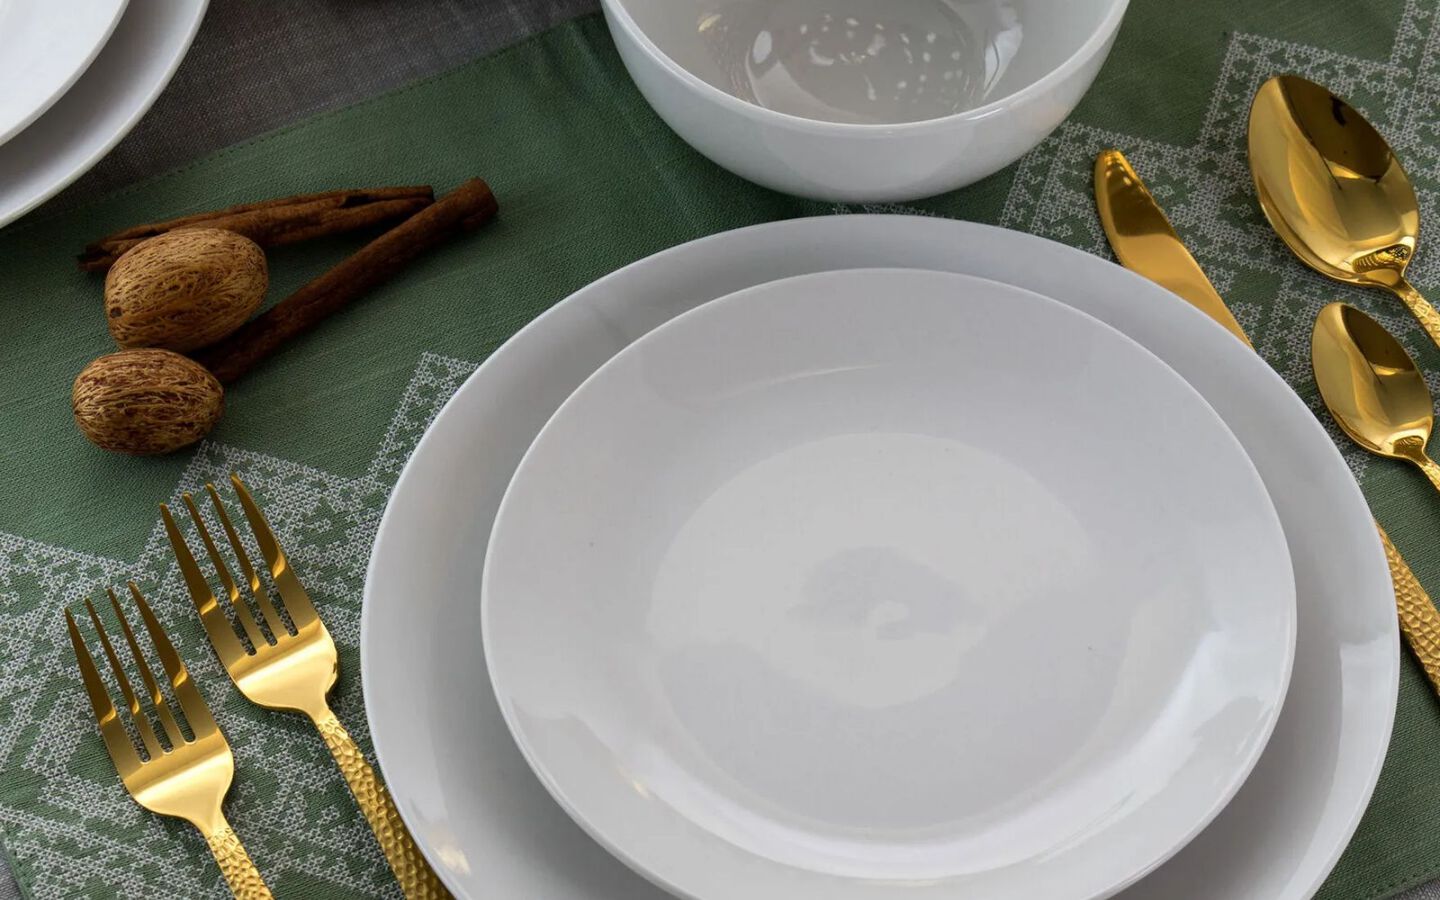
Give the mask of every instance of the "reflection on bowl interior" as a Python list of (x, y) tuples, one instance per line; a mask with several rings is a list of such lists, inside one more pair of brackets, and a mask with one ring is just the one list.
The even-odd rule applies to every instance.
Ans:
[(961, 112), (1016, 92), (1055, 68), (1078, 49), (1099, 24), (1108, 4), (1084, 0), (809, 0), (621, 0), (642, 31), (672, 60), (709, 84), (756, 105), (800, 117), (831, 122), (884, 124), (927, 120)]

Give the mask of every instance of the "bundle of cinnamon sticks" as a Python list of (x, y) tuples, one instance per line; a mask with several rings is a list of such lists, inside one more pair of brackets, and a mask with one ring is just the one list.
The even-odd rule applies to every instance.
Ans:
[(179, 228), (194, 227), (216, 228), (234, 232), (250, 239), (262, 247), (268, 248), (403, 220), (434, 202), (433, 188), (426, 185), (410, 187), (385, 187), (372, 189), (340, 190), (278, 198), (131, 227), (89, 244), (78, 257), (80, 269), (87, 271), (106, 271), (125, 252), (144, 240)]
[(386, 224), (399, 222), (349, 257), (215, 344), (193, 354), (224, 384), (235, 380), (286, 342), (399, 272), (410, 261), (451, 237), (478, 227), (495, 216), (499, 206), (487, 183), (474, 177), (437, 200), (430, 186), (334, 191), (273, 199), (129, 228), (91, 243), (78, 258), (82, 271), (106, 271), (123, 253), (147, 239), (180, 228), (218, 228), (242, 234), (265, 248)]

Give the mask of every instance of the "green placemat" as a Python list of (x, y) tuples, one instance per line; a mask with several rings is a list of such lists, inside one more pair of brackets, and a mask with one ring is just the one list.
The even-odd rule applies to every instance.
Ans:
[[(397, 896), (379, 854), (317, 739), (301, 721), (256, 710), (228, 688), (194, 621), (163, 540), (154, 505), (237, 467), (259, 495), (343, 650), (336, 711), (367, 748), (355, 650), (365, 557), (389, 488), (425, 425), (473, 366), (536, 314), (592, 279), (666, 246), (724, 229), (789, 216), (860, 210), (786, 198), (742, 182), (699, 157), (662, 126), (627, 79), (600, 21), (590, 17), (445, 75), (249, 142), (70, 212), (23, 222), (0, 233), (0, 702), (0, 831), (22, 889), (37, 897), (224, 896), (223, 884), (188, 827), (145, 814), (122, 793), (79, 692), (59, 609), (100, 586), (135, 577), (151, 596), (231, 738), (240, 774), (227, 809), (277, 894), (306, 897)], [(1436, 40), (1433, 4), (1395, 0), (1196, 4), (1135, 0), (1111, 60), (1073, 119), (1017, 165), (969, 190), (895, 210), (986, 220), (1106, 253), (1090, 200), (1090, 164), (1097, 149), (1115, 144), (1131, 154), (1267, 359), (1313, 402), (1306, 352), (1313, 313), (1337, 295), (1366, 308), (1398, 332), (1430, 372), (1440, 372), (1440, 356), (1392, 300), (1327, 283), (1296, 265), (1257, 216), (1243, 154), (1244, 113), (1255, 86), (1275, 71), (1298, 71), (1344, 92), (1394, 138), (1430, 209), (1440, 177), (1440, 55), (1426, 50)], [(502, 202), (501, 219), (479, 234), (448, 246), (290, 348), (229, 391), (227, 417), (199, 449), (163, 459), (134, 460), (95, 451), (75, 433), (66, 404), (71, 378), (88, 360), (111, 349), (101, 316), (99, 279), (75, 273), (72, 254), (89, 239), (120, 226), (261, 197), (344, 186), (429, 181), (444, 189), (473, 173), (488, 178)], [(1322, 894), (1333, 899), (1381, 897), (1440, 873), (1440, 710), (1407, 656), (1394, 741), (1375, 799), (1356, 840)], [(1419, 475), (1351, 453), (1375, 510), (1424, 581), (1440, 594), (1440, 507)], [(273, 296), (282, 296), (358, 244), (334, 240), (272, 253)], [(1422, 251), (1413, 270), (1416, 283), (1440, 293), (1434, 254)]]

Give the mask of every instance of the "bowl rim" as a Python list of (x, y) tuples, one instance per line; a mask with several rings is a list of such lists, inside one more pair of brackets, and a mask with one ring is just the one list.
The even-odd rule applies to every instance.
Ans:
[(1072, 54), (1035, 80), (1008, 94), (979, 106), (943, 116), (909, 122), (887, 123), (846, 123), (795, 115), (751, 103), (712, 85), (677, 62), (660, 48), (639, 25), (625, 6), (625, 0), (600, 0), (608, 20), (619, 25), (647, 55), (671, 75), (694, 91), (730, 110), (755, 120), (768, 120), (785, 125), (831, 130), (854, 135), (912, 133), (940, 130), (958, 121), (979, 120), (1003, 111), (1069, 77), (1116, 35), (1130, 0), (1104, 0), (1110, 5), (1098, 25)]

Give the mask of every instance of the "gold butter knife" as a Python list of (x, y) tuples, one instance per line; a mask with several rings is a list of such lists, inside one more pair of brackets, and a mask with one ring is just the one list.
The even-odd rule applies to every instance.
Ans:
[[(1098, 154), (1094, 171), (1094, 191), (1101, 222), (1118, 260), (1127, 268), (1169, 289), (1214, 319), (1247, 345), (1250, 340), (1192, 256), (1147, 188), (1121, 152), (1110, 148)], [(1401, 630), (1436, 691), (1440, 693), (1440, 614), (1382, 527), (1376, 522), (1391, 572)]]
[(1113, 250), (1122, 265), (1150, 279), (1190, 302), (1249, 346), (1248, 337), (1178, 235), (1152, 195), (1121, 152), (1113, 149), (1104, 151), (1097, 157), (1095, 172), (1095, 195), (1100, 217)]

